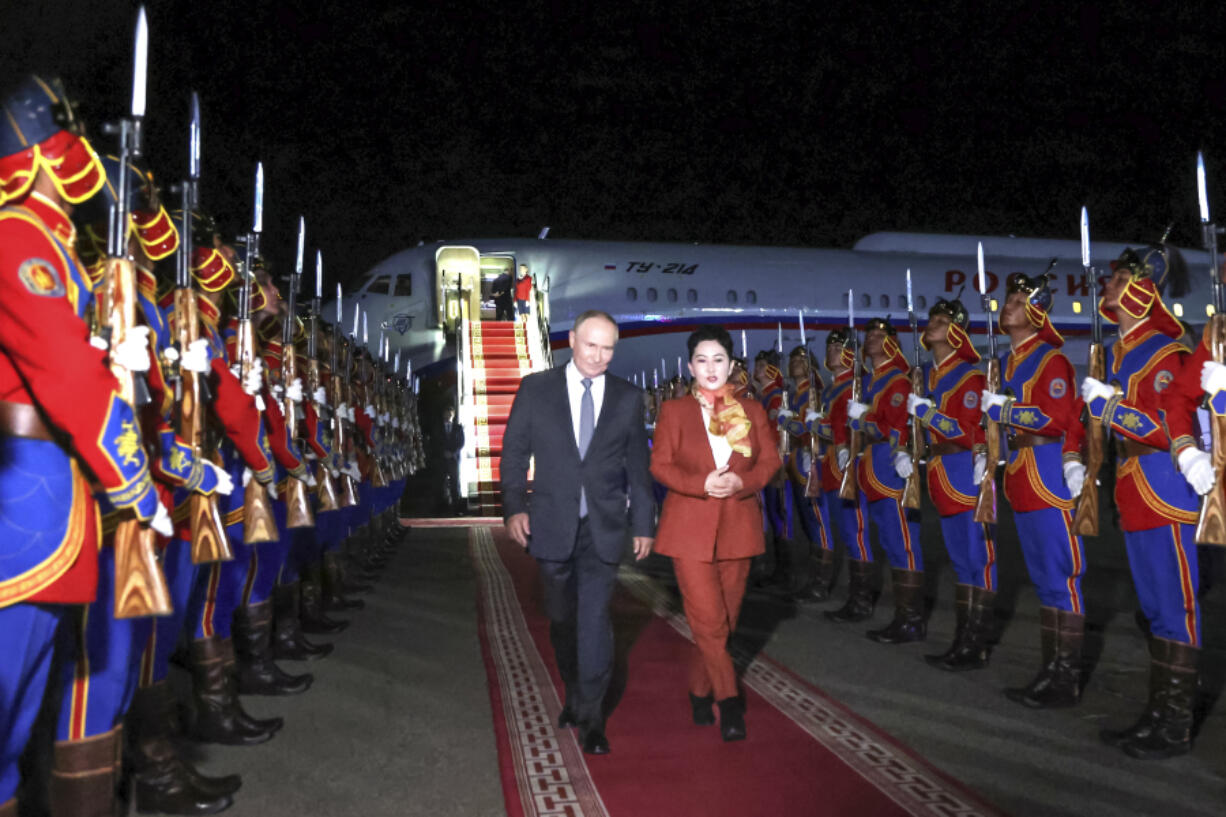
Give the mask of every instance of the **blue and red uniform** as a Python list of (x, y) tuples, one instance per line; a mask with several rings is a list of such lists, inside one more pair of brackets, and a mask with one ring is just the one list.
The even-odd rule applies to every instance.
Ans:
[(850, 557), (858, 561), (871, 562), (874, 555), (865, 535), (868, 518), (867, 499), (859, 492), (855, 502), (838, 497), (844, 475), (838, 464), (838, 452), (849, 447), (848, 417), (847, 409), (851, 394), (853, 370), (845, 369), (835, 376), (822, 395), (823, 417), (819, 424), (818, 433), (823, 442), (820, 471), (823, 491), (822, 496), (826, 519), (831, 520), (832, 527), (838, 530)]
[(811, 443), (813, 432), (803, 420), (810, 409), (810, 384), (808, 378), (802, 378), (797, 383), (794, 395), (790, 396), (788, 409), (792, 414), (783, 430), (790, 435), (790, 444), (785, 466), (792, 500), (799, 513), (802, 527), (809, 542), (823, 550), (833, 550), (829, 520), (826, 515), (822, 497), (808, 497), (806, 490), (813, 458)]

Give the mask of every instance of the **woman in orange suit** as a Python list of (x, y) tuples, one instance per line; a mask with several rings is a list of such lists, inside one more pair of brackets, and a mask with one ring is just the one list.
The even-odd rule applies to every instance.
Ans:
[(693, 379), (689, 395), (662, 403), (655, 431), (651, 468), (653, 476), (668, 489), (657, 532), (656, 551), (671, 558), (696, 646), (690, 673), (690, 697), (695, 725), (715, 724), (712, 703), (718, 704), (722, 737), (726, 741), (744, 739), (746, 732), (734, 667), (727, 649), (728, 637), (735, 627), (753, 557), (764, 552), (763, 524), (759, 493), (780, 467), (776, 438), (761, 405), (753, 399), (736, 397), (735, 385), (728, 382), (732, 364), (732, 340), (724, 327), (704, 326), (690, 335), (687, 342)]

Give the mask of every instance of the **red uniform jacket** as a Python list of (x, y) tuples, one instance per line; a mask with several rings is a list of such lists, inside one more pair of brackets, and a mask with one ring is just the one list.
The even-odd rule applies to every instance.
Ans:
[(704, 488), (707, 476), (716, 466), (707, 435), (700, 403), (689, 397), (668, 401), (662, 404), (654, 436), (651, 466), (653, 477), (668, 488), (658, 527), (655, 551), (664, 555), (704, 561), (753, 557), (764, 552), (763, 527), (759, 494), (781, 466), (773, 431), (762, 406), (754, 400), (738, 398), (751, 425), (748, 438), (752, 450), (748, 458), (734, 451), (729, 461), (729, 469), (742, 477), (743, 489), (733, 497), (718, 499), (706, 495)]

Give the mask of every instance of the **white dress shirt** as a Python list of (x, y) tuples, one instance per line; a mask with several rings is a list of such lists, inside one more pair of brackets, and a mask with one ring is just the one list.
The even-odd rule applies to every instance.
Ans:
[(717, 469), (729, 463), (732, 452), (732, 448), (725, 436), (712, 434), (710, 428), (711, 413), (704, 405), (702, 411), (704, 426)]
[[(584, 378), (572, 361), (567, 363), (565, 371), (572, 423), (576, 445), (579, 445), (580, 419), (581, 403), (584, 391), (582, 382)], [(605, 384), (605, 377), (603, 373), (593, 379), (590, 389), (593, 401), (594, 413), (593, 433), (599, 420), (602, 407)]]

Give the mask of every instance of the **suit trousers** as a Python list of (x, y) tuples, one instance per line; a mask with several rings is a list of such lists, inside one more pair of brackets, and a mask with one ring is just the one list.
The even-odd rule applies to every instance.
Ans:
[(612, 675), (614, 648), (610, 604), (619, 565), (606, 563), (600, 559), (591, 535), (587, 517), (579, 521), (574, 550), (568, 560), (538, 560), (545, 611), (551, 623), (550, 636), (559, 673), (566, 687), (566, 703), (581, 724), (602, 728), (604, 721), (603, 702)]
[(696, 647), (691, 660), (690, 692), (699, 698), (714, 693), (717, 700), (736, 697), (738, 693), (735, 669), (727, 647), (729, 637), (734, 630), (746, 588), (751, 559), (733, 559), (710, 562), (673, 557), (674, 570), (682, 596), (684, 609)]

